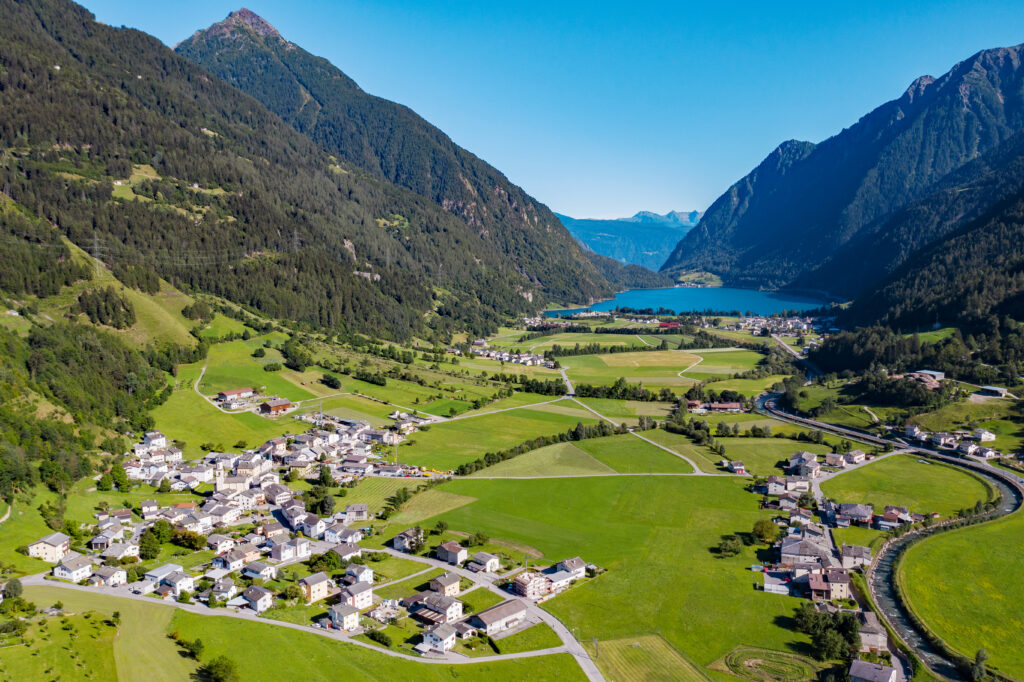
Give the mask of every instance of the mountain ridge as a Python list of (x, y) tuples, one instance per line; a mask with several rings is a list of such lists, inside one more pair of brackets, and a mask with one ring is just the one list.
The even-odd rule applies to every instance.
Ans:
[(1020, 68), (1022, 45), (980, 51), (960, 62), (939, 78), (925, 75), (914, 80), (900, 96), (873, 109), (852, 125), (820, 143), (784, 143), (711, 205), (696, 229), (687, 234), (662, 269), (670, 273), (698, 269), (718, 273), (728, 285), (777, 288), (789, 285), (826, 260), (867, 226), (928, 194), (933, 185), (968, 162), (994, 148), (1024, 127), (1024, 71)]
[[(697, 211), (684, 212), (672, 211), (662, 215), (649, 211), (640, 211), (628, 218), (604, 219), (573, 218), (563, 214), (555, 214), (579, 243), (598, 254), (628, 265), (636, 265), (652, 270), (659, 270), (674, 246), (698, 221), (701, 213)], [(663, 280), (671, 283), (671, 277)]]
[(296, 130), (331, 153), (377, 177), (413, 191), (460, 218), (483, 239), (499, 249), (528, 281), (556, 302), (589, 301), (611, 294), (611, 287), (550, 210), (473, 153), (455, 144), (446, 134), (403, 105), (367, 93), (337, 67), (268, 30), (257, 31), (250, 27), (271, 24), (251, 13), (240, 10), (209, 28), (200, 30), (177, 45), (175, 51), (231, 85), (257, 99)]

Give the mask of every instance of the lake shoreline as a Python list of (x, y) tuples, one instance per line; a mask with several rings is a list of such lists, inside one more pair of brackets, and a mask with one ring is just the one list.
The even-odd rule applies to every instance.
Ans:
[(795, 311), (810, 310), (829, 305), (830, 301), (821, 298), (782, 292), (726, 287), (692, 286), (675, 286), (647, 289), (629, 289), (587, 305), (569, 308), (550, 308), (543, 311), (542, 315), (551, 318), (583, 312), (607, 312), (619, 307), (636, 309), (671, 310), (677, 315), (694, 313), (723, 314), (730, 312), (752, 313), (758, 315), (769, 315), (791, 310)]

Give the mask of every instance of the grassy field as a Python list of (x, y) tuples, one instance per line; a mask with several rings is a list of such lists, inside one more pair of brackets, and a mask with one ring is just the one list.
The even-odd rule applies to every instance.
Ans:
[(702, 358), (700, 364), (685, 372), (684, 376), (699, 380), (711, 380), (718, 379), (753, 369), (764, 356), (760, 353), (749, 350), (711, 349), (693, 352)]
[(157, 427), (170, 438), (184, 440), (186, 445), (183, 449), (186, 458), (195, 458), (203, 455), (200, 444), (208, 442), (229, 448), (242, 439), (251, 447), (261, 444), (270, 438), (290, 432), (303, 431), (301, 424), (288, 417), (269, 419), (250, 412), (230, 414), (219, 411), (193, 390), (192, 385), (201, 368), (193, 365), (179, 367), (178, 379), (179, 383), (167, 402), (152, 411)]
[(973, 507), (978, 500), (987, 500), (988, 488), (979, 479), (950, 466), (920, 460), (914, 456), (894, 455), (841, 475), (822, 483), (821, 488), (824, 494), (840, 502), (872, 504), (878, 513), (887, 505), (903, 506), (914, 512), (937, 512), (945, 516), (954, 515), (959, 509)]
[(686, 461), (633, 435), (626, 434), (603, 438), (584, 440), (575, 445), (598, 461), (620, 473), (652, 473), (656, 472), (675, 473), (690, 473), (694, 470)]
[(203, 329), (200, 333), (202, 337), (214, 341), (233, 334), (242, 334), (245, 329), (245, 325), (241, 322), (233, 318), (228, 317), (220, 313), (216, 313), (213, 318)]
[(885, 532), (878, 530), (856, 526), (852, 526), (844, 529), (836, 528), (830, 529), (834, 540), (837, 546), (842, 546), (843, 544), (873, 547), (881, 542), (885, 536)]
[(567, 476), (610, 473), (616, 471), (602, 463), (573, 443), (558, 443), (523, 454), (472, 474), (475, 477)]
[(424, 482), (420, 479), (410, 479), (371, 477), (363, 480), (353, 489), (345, 489), (346, 493), (344, 497), (340, 497), (336, 503), (337, 509), (343, 509), (345, 505), (365, 503), (369, 506), (371, 514), (383, 508), (385, 500), (401, 488), (407, 488), (411, 492)]
[(382, 599), (400, 599), (425, 590), (429, 589), (429, 581), (433, 578), (444, 573), (444, 569), (436, 568), (424, 574), (396, 582), (392, 584), (382, 587), (376, 589), (374, 595)]
[(445, 470), (476, 458), (487, 452), (501, 450), (542, 435), (552, 435), (572, 429), (579, 422), (594, 423), (598, 420), (582, 410), (569, 414), (560, 414), (555, 406), (542, 406), (535, 408), (527, 408), (434, 424), (429, 431), (414, 434), (410, 440), (399, 447), (399, 459), (403, 462)]
[(666, 418), (670, 413), (673, 406), (669, 403), (588, 398), (579, 398), (581, 402), (604, 416), (617, 422), (635, 426), (640, 416), (649, 416), (660, 420)]
[(592, 657), (596, 656), (596, 662), (607, 679), (623, 682), (702, 682), (709, 679), (699, 668), (688, 661), (662, 637), (653, 634), (631, 638), (603, 641), (595, 648), (592, 644), (587, 647)]
[(546, 623), (540, 622), (522, 631), (496, 641), (500, 653), (509, 654), (553, 648), (562, 645), (561, 639)]
[[(116, 676), (100, 676), (93, 679), (174, 681), (188, 679), (197, 671), (195, 662), (181, 655), (176, 645), (167, 636), (175, 608), (161, 603), (112, 598), (102, 595), (52, 587), (30, 587), (25, 587), (25, 597), (40, 606), (47, 606), (61, 600), (67, 610), (76, 612), (95, 611), (109, 617), (114, 611), (120, 612), (121, 622), (113, 642), (112, 662), (116, 667)], [(19, 679), (52, 679), (42, 677), (28, 676)], [(7, 661), (6, 650), (2, 660)], [(99, 670), (106, 669), (107, 662)]]
[(251, 387), (257, 389), (262, 395), (277, 395), (296, 401), (313, 398), (314, 394), (288, 380), (277, 373), (264, 371), (262, 366), (272, 361), (280, 361), (280, 356), (274, 351), (268, 349), (266, 358), (251, 358), (254, 349), (263, 345), (264, 337), (255, 337), (249, 340), (238, 340), (211, 346), (206, 362), (207, 369), (199, 385), (200, 390), (206, 395), (213, 395), (219, 391), (242, 387)]
[(728, 478), (585, 478), (529, 481), (460, 479), (444, 485), (440, 489), (477, 500), (441, 515), (455, 529), (482, 530), (492, 537), (533, 545), (550, 561), (577, 555), (608, 569), (606, 574), (574, 588), (545, 605), (567, 625), (578, 628), (582, 641), (598, 638), (603, 642), (660, 632), (670, 644), (701, 665), (708, 665), (740, 643), (802, 654), (804, 638), (783, 625), (797, 603), (791, 598), (754, 591), (752, 578), (746, 567), (759, 560), (755, 547), (745, 548), (737, 557), (722, 559), (710, 552), (724, 534), (747, 530), (765, 513), (758, 511), (756, 498), (743, 490), (743, 480)]
[(912, 417), (908, 422), (916, 424), (929, 431), (947, 431), (961, 429), (985, 428), (997, 435), (995, 443), (985, 443), (1004, 452), (1018, 452), (1024, 445), (1024, 415), (1019, 401), (1008, 399), (987, 398), (979, 402), (961, 401), (945, 407), (937, 411)]
[[(778, 464), (789, 459), (795, 452), (806, 451), (821, 455), (833, 451), (830, 447), (807, 442), (800, 442), (788, 439), (770, 438), (716, 437), (717, 442), (724, 445), (727, 459), (743, 461), (749, 473), (762, 476), (774, 474), (782, 475), (784, 471)], [(716, 456), (708, 452), (707, 457), (711, 459), (713, 464), (717, 463)]]
[(908, 549), (900, 569), (900, 577), (913, 608), (924, 621), (952, 647), (972, 659), (978, 648), (984, 647), (990, 655), (989, 665), (1012, 677), (1024, 680), (1024, 657), (1021, 653), (1020, 633), (1024, 631), (1024, 574), (1020, 571), (1024, 561), (1024, 514), (1018, 512), (996, 522), (940, 534)]
[(614, 383), (619, 377), (624, 378), (630, 383), (640, 383), (649, 388), (669, 387), (674, 388), (691, 385), (695, 377), (682, 378), (679, 373), (699, 360), (698, 356), (682, 351), (648, 351), (579, 356), (563, 358), (562, 364), (566, 367), (569, 377), (576, 383), (603, 385)]
[[(196, 677), (197, 664), (183, 655), (167, 634), (173, 631), (188, 639), (202, 638), (205, 646), (204, 661), (225, 654), (237, 664), (241, 680), (271, 680), (289, 678), (332, 681), (341, 677), (356, 680), (402, 679), (447, 680), (458, 677), (470, 680), (517, 681), (523, 679), (554, 680), (583, 680), (583, 673), (568, 654), (499, 662), (455, 666), (431, 665), (383, 656), (375, 652), (308, 633), (240, 619), (189, 614), (158, 602), (130, 600), (51, 587), (27, 587), (24, 595), (42, 606), (61, 600), (69, 611), (94, 610), (107, 616), (117, 609), (121, 615), (121, 624), (112, 643), (91, 637), (90, 626), (80, 628), (74, 654), (86, 667), (77, 666), (74, 659), (68, 660), (68, 652), (62, 645), (63, 631), (50, 624), (51, 642), (43, 643), (37, 640), (32, 649), (42, 652), (23, 665), (6, 649), (2, 657), (3, 671), (16, 680), (45, 679), (84, 679), (88, 670), (96, 680), (182, 680)], [(47, 663), (52, 670), (36, 675), (37, 667)], [(54, 649), (54, 662), (43, 658), (50, 649)], [(272, 655), (251, 655), (256, 652), (272, 652)]]
[(25, 634), (25, 639), (33, 644), (5, 647), (0, 662), (0, 679), (12, 680), (75, 679), (110, 680), (116, 677), (113, 649), (116, 627), (94, 611), (65, 617), (51, 617), (32, 622)]
[[(717, 391), (732, 390), (740, 393), (746, 396), (752, 397), (766, 391), (776, 384), (784, 380), (786, 375), (771, 375), (766, 377), (758, 379), (724, 379), (720, 381), (715, 381), (708, 386), (709, 388)], [(690, 376), (688, 372), (683, 376)]]
[(606, 347), (611, 346), (626, 346), (643, 347), (647, 345), (635, 335), (625, 334), (577, 333), (560, 333), (554, 335), (536, 338), (522, 343), (513, 343), (502, 347), (517, 347), (523, 350), (530, 350), (535, 353), (542, 354), (553, 346), (572, 347), (577, 344), (584, 345), (596, 343)]

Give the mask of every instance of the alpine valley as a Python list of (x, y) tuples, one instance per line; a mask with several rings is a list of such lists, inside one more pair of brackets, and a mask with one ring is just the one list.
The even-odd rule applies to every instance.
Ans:
[[(786, 141), (703, 212), (640, 213), (617, 220), (575, 219), (554, 212), (409, 108), (367, 93), (332, 63), (305, 50), (245, 8), (170, 47), (142, 31), (109, 25), (69, 0), (0, 0), (0, 680), (381, 680), (801, 682), (1024, 681), (1024, 402), (1024, 82), (1020, 47), (983, 50), (939, 78), (919, 77), (906, 92), (822, 143)], [(565, 73), (641, 88), (682, 46), (662, 16), (638, 34), (585, 30), (576, 9), (552, 2), (541, 12), (481, 3), (456, 10), (458, 30), (548, 31), (557, 42), (538, 51), (540, 72), (528, 72), (524, 41), (495, 42), (531, 75), (506, 90), (549, 115), (568, 98), (545, 100), (524, 83)], [(281, 9), (312, 23), (353, 10), (395, 30), (394, 8), (295, 3)], [(419, 20), (449, 8), (408, 2), (400, 18), (440, 49), (456, 49)], [(558, 57), (609, 44), (614, 69)], [(792, 45), (759, 25), (747, 32), (754, 55), (769, 41)], [(646, 15), (639, 5), (604, 9), (630, 28)], [(153, 19), (168, 8), (135, 3), (124, 20)], [(373, 38), (383, 51), (407, 45), (386, 30)], [(341, 41), (362, 25), (353, 17), (335, 28)], [(663, 113), (664, 87), (647, 99)], [(718, 40), (691, 28), (718, 54)]]

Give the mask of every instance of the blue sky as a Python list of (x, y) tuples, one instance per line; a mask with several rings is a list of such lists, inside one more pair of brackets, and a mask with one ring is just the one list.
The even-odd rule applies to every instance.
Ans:
[[(578, 217), (617, 217), (643, 210), (702, 210), (781, 142), (792, 138), (819, 141), (852, 124), (872, 108), (899, 95), (920, 74), (939, 75), (980, 49), (1024, 43), (1024, 3), (999, 0), (967, 2), (759, 2), (707, 3), (524, 1), (512, 3), (417, 0), (362, 1), (245, 0), (247, 6), (277, 27), (285, 38), (331, 61), (371, 93), (406, 104), (555, 210)], [(100, 21), (142, 29), (171, 45), (238, 9), (242, 0), (185, 0), (163, 3), (116, 0), (84, 0)]]

